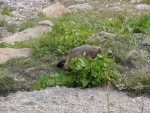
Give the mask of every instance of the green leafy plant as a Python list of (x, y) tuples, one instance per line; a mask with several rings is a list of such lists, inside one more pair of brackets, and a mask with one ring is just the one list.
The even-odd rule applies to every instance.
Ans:
[(116, 71), (112, 69), (111, 65), (113, 62), (113, 60), (108, 58), (106, 54), (100, 54), (102, 55), (98, 55), (95, 59), (86, 60), (84, 56), (80, 56), (73, 59), (70, 64), (71, 71), (64, 72), (58, 73), (52, 76), (42, 76), (40, 80), (35, 83), (32, 89), (34, 90), (38, 90), (57, 85), (64, 85), (70, 87), (84, 87), (82, 88), (90, 87), (94, 87), (99, 85), (103, 85), (106, 84), (112, 80), (118, 80), (119, 78), (119, 77)]
[(138, 33), (149, 34), (150, 28), (150, 15), (146, 14), (141, 15), (138, 19), (137, 17), (133, 17), (128, 20), (129, 22), (125, 29), (125, 30), (128, 29), (126, 30), (132, 33)]

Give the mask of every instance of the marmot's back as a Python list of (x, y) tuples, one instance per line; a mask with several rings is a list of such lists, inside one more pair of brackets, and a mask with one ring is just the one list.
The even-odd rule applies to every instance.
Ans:
[(84, 45), (80, 46), (72, 50), (67, 57), (65, 64), (64, 63), (64, 68), (65, 70), (69, 69), (69, 64), (73, 58), (78, 57), (76, 56), (84, 55), (85, 53), (85, 57), (86, 59), (95, 58), (99, 52), (100, 54), (101, 52), (101, 51), (100, 47), (91, 45)]

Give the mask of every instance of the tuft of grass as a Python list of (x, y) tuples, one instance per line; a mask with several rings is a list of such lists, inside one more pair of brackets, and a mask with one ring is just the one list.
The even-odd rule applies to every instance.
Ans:
[(38, 23), (39, 21), (43, 20), (48, 19), (43, 13), (39, 13), (38, 16), (38, 17), (28, 20), (24, 22), (20, 25), (19, 25), (18, 29), (19, 27), (19, 32), (20, 32), (28, 28), (35, 27)]
[(14, 76), (12, 76), (6, 73), (0, 73), (0, 93), (12, 92), (16, 90), (18, 86), (17, 87), (18, 83), (15, 79)]
[(143, 93), (149, 93), (150, 95), (150, 76), (148, 68), (147, 70), (139, 70), (132, 72), (127, 72), (124, 76), (122, 80), (123, 85), (124, 84), (128, 91), (134, 92), (134, 93), (139, 95)]
[(147, 4), (150, 5), (150, 1), (148, 0), (143, 0), (139, 3)]
[(16, 33), (15, 32), (17, 31), (17, 27), (16, 24), (6, 24), (6, 28), (8, 32)]
[(2, 8), (1, 15), (14, 16), (10, 13), (14, 10), (13, 9), (4, 8), (3, 10)]
[(4, 20), (0, 20), (0, 27), (5, 27), (6, 28), (8, 32), (13, 32), (14, 33), (17, 29), (17, 28), (16, 24), (10, 24), (8, 23)]
[(0, 20), (0, 27), (4, 27), (7, 23), (5, 20)]

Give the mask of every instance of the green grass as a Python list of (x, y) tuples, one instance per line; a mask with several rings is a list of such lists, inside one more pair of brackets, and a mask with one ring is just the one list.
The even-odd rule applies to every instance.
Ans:
[(38, 22), (43, 20), (48, 19), (43, 13), (39, 13), (37, 17), (31, 20), (28, 20), (24, 22), (20, 25), (19, 24), (18, 30), (19, 28), (19, 32), (20, 32), (28, 28), (35, 27), (38, 23)]
[(18, 81), (14, 79), (16, 78), (15, 77), (10, 75), (6, 72), (4, 73), (0, 73), (0, 93), (8, 92), (15, 91), (16, 90), (18, 86), (16, 85), (18, 85)]
[(14, 16), (10, 13), (14, 10), (13, 9), (4, 8), (3, 10), (2, 8), (1, 15)]
[(143, 0), (139, 3), (147, 4), (150, 5), (150, 1), (148, 0)]
[(5, 20), (0, 20), (0, 27), (5, 27), (8, 32), (10, 32), (14, 33), (17, 29), (17, 28), (16, 24), (7, 23)]
[(0, 20), (0, 27), (4, 27), (5, 26), (7, 22), (4, 20)]

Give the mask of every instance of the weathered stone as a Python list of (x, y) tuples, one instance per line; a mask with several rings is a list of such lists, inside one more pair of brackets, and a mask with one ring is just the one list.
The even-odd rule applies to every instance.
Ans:
[(144, 4), (139, 4), (134, 6), (136, 7), (134, 8), (141, 10), (145, 10), (143, 9), (147, 10), (150, 10), (150, 5)]
[(127, 54), (126, 54), (125, 58), (125, 62), (132, 62), (132, 60), (136, 60), (138, 56), (139, 55), (137, 51), (133, 50), (131, 51)]
[[(50, 26), (43, 26), (39, 25), (39, 26), (31, 28), (29, 28), (21, 32), (13, 34), (13, 35), (6, 37), (1, 40), (4, 42), (8, 42), (6, 43), (13, 44), (15, 42), (19, 42), (31, 39), (32, 38), (36, 38), (43, 34), (51, 31), (52, 29), (51, 30)], [(49, 21), (50, 22), (47, 21), (44, 23), (44, 21), (42, 21), (41, 24), (44, 24), (46, 25), (47, 23), (48, 25), (53, 24)]]
[(69, 6), (68, 8), (72, 10), (84, 10), (84, 11), (88, 10), (92, 10), (94, 8), (90, 5), (88, 4), (90, 3), (85, 3), (83, 4), (78, 4)]
[(57, 2), (57, 3), (54, 4), (47, 7), (42, 10), (42, 11), (47, 17), (54, 18), (60, 16), (65, 13), (69, 13), (72, 11), (70, 10), (63, 5)]
[(101, 31), (99, 35), (100, 36), (106, 36), (111, 37), (115, 37), (115, 34), (113, 34), (103, 31)]
[(9, 48), (0, 48), (0, 64), (7, 62), (9, 59), (17, 57), (26, 57), (30, 56), (30, 54), (31, 50), (28, 48), (19, 49)]
[(46, 20), (39, 22), (38, 25), (47, 26), (53, 26), (53, 23), (52, 22), (48, 20)]
[(132, 0), (129, 2), (134, 3), (138, 3), (142, 1), (140, 0)]
[(142, 43), (143, 46), (150, 46), (150, 38), (145, 38)]

